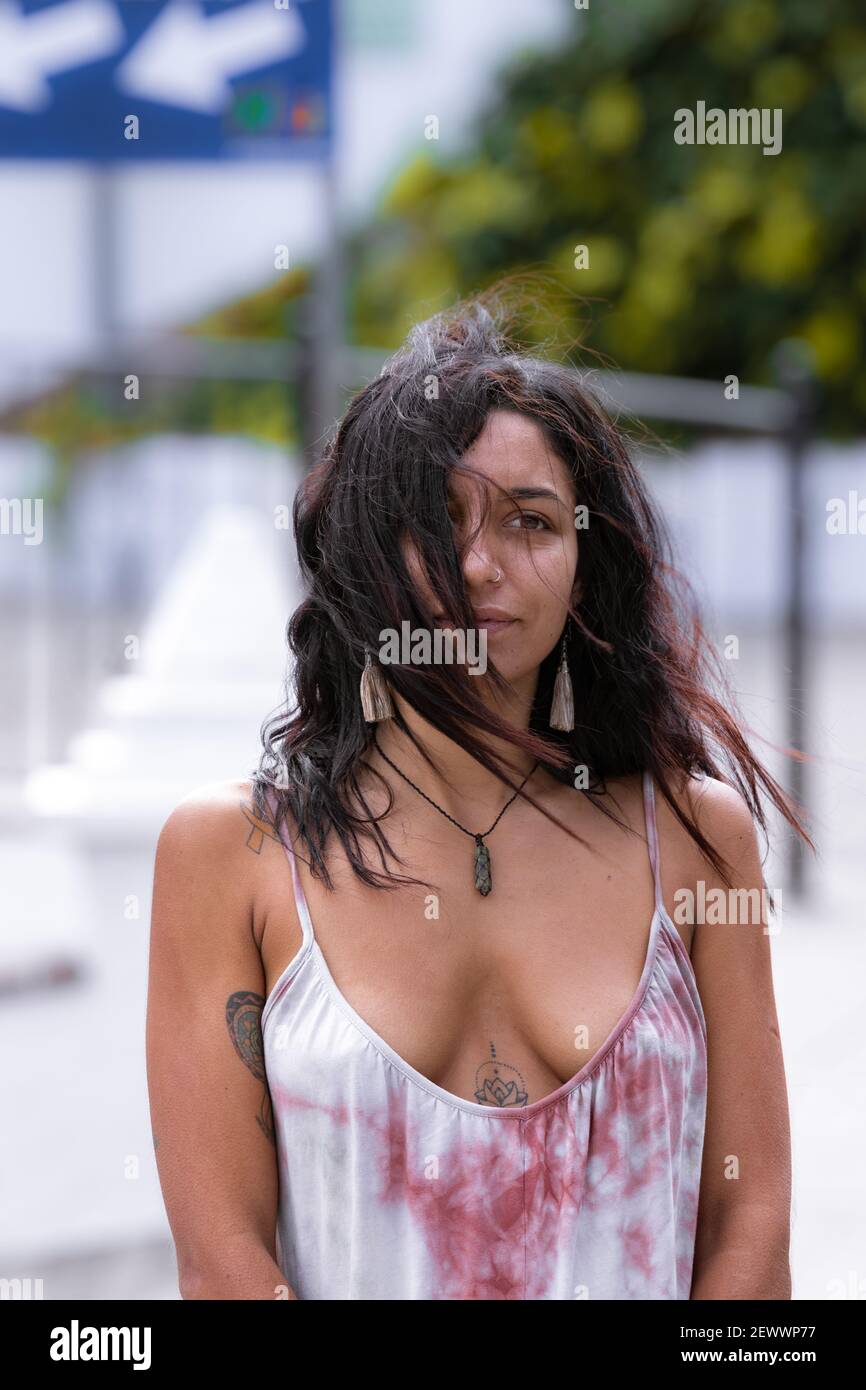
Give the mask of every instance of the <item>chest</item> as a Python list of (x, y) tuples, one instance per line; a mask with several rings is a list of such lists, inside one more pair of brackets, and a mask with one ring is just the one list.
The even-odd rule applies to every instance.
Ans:
[[(582, 848), (566, 837), (516, 823), (509, 833), (490, 838), (493, 891), (484, 898), (474, 886), (474, 842), (448, 827), (399, 828), (388, 836), (403, 861), (394, 872), (430, 881), (381, 892), (358, 881), (338, 844), (328, 856), (335, 887), (330, 893), (299, 858), (298, 872), (319, 946), (335, 987), (370, 1028), (418, 1073), (453, 1094), (490, 1105), (531, 1103), (567, 1082), (591, 1060), (628, 1010), (644, 973), (654, 912), (654, 886), (645, 841), (607, 824), (591, 828), (591, 843)], [(292, 909), (290, 872), (281, 846), (273, 844), (263, 888), (265, 924), (261, 945), (268, 993), (301, 944), (301, 927)]]

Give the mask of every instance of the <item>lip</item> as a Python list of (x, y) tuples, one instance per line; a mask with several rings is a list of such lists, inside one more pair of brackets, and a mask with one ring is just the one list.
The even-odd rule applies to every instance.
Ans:
[(512, 618), (506, 619), (500, 619), (488, 618), (476, 615), (474, 621), (477, 630), (486, 634), (489, 638), (503, 633), (509, 628), (515, 624), (517, 620)]
[[(485, 608), (473, 611), (474, 626), (492, 633), (503, 630), (517, 621), (515, 617), (498, 608)], [(434, 614), (436, 622), (445, 621), (444, 614)]]
[(515, 621), (514, 616), (502, 609), (494, 607), (487, 607), (472, 611), (476, 623), (481, 626), (492, 627), (505, 626)]

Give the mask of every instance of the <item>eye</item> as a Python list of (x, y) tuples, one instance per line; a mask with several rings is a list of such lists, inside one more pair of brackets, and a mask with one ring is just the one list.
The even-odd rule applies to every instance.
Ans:
[(533, 531), (547, 530), (549, 531), (553, 529), (545, 516), (538, 513), (525, 511), (521, 511), (512, 521), (516, 520), (520, 523), (527, 522), (540, 524), (536, 525), (532, 524), (528, 526), (518, 525), (517, 529), (527, 529)]

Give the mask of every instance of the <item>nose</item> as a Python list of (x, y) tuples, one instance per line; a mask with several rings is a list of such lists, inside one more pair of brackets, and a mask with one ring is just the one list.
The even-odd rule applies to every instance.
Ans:
[(479, 536), (473, 545), (468, 548), (463, 558), (462, 569), (467, 588), (478, 587), (491, 582), (502, 568), (493, 552), (493, 548)]

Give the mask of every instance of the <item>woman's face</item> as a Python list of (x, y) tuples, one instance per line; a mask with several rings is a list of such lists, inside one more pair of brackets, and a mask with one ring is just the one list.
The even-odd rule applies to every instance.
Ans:
[[(575, 493), (571, 475), (534, 420), (509, 409), (491, 410), (483, 429), (461, 460), (474, 476), (453, 472), (449, 488), (449, 507), (469, 601), (476, 615), (476, 629), (486, 629), (488, 658), (513, 685), (533, 674), (561, 637), (567, 616), (567, 603), (574, 590), (578, 554), (577, 535), (574, 522)], [(432, 594), (411, 549), (407, 558), (414, 581), (423, 592), (440, 626), (452, 626), (437, 594)], [(484, 520), (482, 506), (485, 489), (491, 508)], [(463, 549), (477, 530), (470, 548)]]

